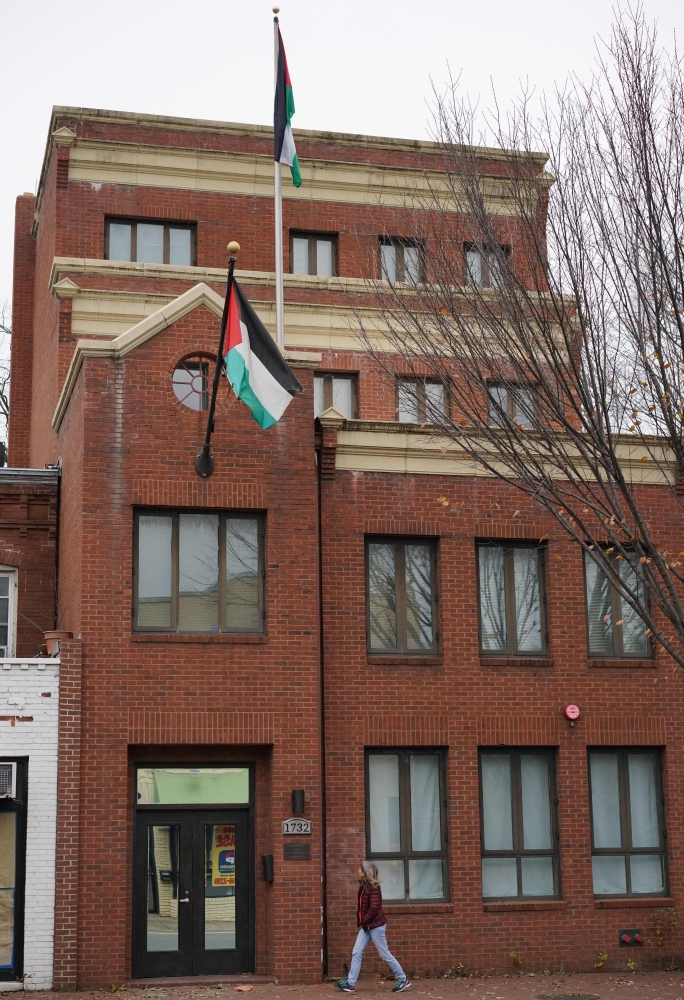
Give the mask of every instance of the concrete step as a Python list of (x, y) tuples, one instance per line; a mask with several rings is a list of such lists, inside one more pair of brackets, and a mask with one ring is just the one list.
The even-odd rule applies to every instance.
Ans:
[(133, 979), (125, 984), (128, 989), (143, 989), (180, 986), (181, 987), (227, 985), (232, 986), (250, 984), (271, 984), (275, 982), (275, 977), (253, 974), (239, 974), (241, 975), (170, 977)]

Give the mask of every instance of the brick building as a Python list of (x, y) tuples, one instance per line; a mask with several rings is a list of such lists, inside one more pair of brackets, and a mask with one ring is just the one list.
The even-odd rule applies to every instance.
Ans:
[[(655, 963), (681, 952), (677, 932), (656, 912), (676, 906), (682, 893), (684, 830), (675, 805), (684, 774), (680, 671), (636, 634), (597, 627), (602, 590), (585, 572), (580, 552), (531, 504), (519, 513), (513, 493), (477, 471), (420, 420), (425, 395), (451, 405), (431, 381), (408, 379), (401, 400), (359, 348), (353, 326), (360, 313), (383, 345), (382, 322), (364, 277), (383, 272), (408, 283), (420, 275), (420, 185), (439, 177), (439, 149), (428, 143), (306, 131), (296, 135), (304, 185), (284, 191), (286, 356), (305, 388), (275, 427), (263, 432), (222, 384), (214, 438), (215, 474), (202, 482), (192, 467), (206, 421), (206, 380), (216, 351), (229, 239), (240, 241), (238, 280), (268, 327), (274, 329), (272, 150), (270, 128), (58, 107), (53, 113), (38, 194), (17, 199), (10, 465), (37, 468), (61, 462), (57, 626), (76, 637), (62, 644), (54, 984), (90, 986), (143, 978), (256, 972), (295, 982), (342, 974), (354, 936), (355, 870), (363, 855), (378, 859), (395, 952), (408, 971), (512, 969), (511, 951), (527, 969), (592, 967), (599, 950), (618, 968), (636, 953), (619, 949), (622, 930), (643, 929), (639, 962)], [(681, 529), (663, 484), (646, 480), (638, 487), (667, 548), (676, 550)], [(501, 188), (493, 205), (516, 253), (514, 216)], [(501, 154), (481, 151), (482, 170), (501, 177)], [(581, 707), (573, 725), (562, 713), (568, 702)]]

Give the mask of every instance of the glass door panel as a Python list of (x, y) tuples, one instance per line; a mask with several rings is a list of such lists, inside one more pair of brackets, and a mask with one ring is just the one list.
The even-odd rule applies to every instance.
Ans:
[(148, 881), (147, 904), (147, 952), (177, 952), (179, 948), (178, 917), (179, 905), (179, 852), (180, 830), (179, 825), (165, 826), (151, 826), (147, 827), (148, 835)]
[(17, 814), (13, 812), (1, 812), (0, 817), (0, 969), (13, 969), (14, 961), (15, 899)]
[(235, 912), (235, 862), (236, 830), (235, 825), (205, 825), (204, 948), (209, 951), (235, 949), (236, 945)]

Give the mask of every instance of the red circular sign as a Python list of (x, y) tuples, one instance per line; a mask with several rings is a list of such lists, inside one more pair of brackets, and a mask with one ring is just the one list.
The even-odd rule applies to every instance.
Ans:
[(568, 704), (564, 710), (564, 714), (568, 719), (573, 721), (579, 718), (580, 714), (580, 710), (578, 706), (574, 704)]

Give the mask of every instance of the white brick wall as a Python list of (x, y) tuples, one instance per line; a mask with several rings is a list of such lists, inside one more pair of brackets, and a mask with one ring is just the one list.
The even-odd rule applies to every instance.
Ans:
[(0, 716), (31, 717), (33, 721), (0, 721), (0, 756), (28, 757), (27, 839), (25, 903), (24, 983), (0, 983), (0, 991), (51, 989), (53, 974), (55, 879), (59, 685), (59, 659), (41, 659), (0, 659)]

